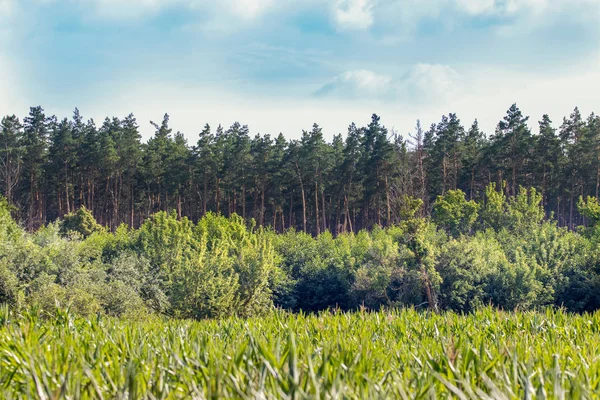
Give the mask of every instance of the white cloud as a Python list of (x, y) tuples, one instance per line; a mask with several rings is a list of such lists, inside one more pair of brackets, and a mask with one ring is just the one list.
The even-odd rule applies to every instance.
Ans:
[(395, 84), (390, 76), (380, 74), (367, 70), (354, 70), (347, 71), (335, 77), (329, 82), (320, 88), (316, 93), (319, 96), (336, 96), (357, 98), (357, 97), (380, 98), (386, 98), (395, 95)]
[[(86, 7), (91, 7), (91, 16), (96, 18), (125, 21), (132, 18), (137, 19), (142, 19), (156, 15), (165, 10), (171, 8), (179, 8), (187, 9), (191, 12), (198, 12), (200, 15), (208, 12), (212, 15), (217, 16), (224, 13), (230, 16), (234, 16), (243, 20), (252, 20), (261, 16), (268, 10), (276, 6), (275, 0), (224, 0), (216, 2), (211, 0), (70, 0)], [(54, 0), (36, 0), (39, 1), (56, 1)], [(0, 5), (2, 1), (12, 1), (10, 0), (0, 0)], [(86, 12), (90, 10), (83, 8)]]
[[(98, 93), (111, 93), (105, 97), (90, 98), (87, 103), (75, 103), (86, 117), (92, 116), (99, 121), (107, 115), (124, 115), (131, 111), (136, 115), (146, 138), (151, 134), (152, 130), (147, 121), (158, 118), (165, 112), (169, 112), (174, 129), (186, 133), (190, 141), (195, 141), (204, 123), (230, 125), (236, 120), (249, 125), (253, 132), (272, 133), (283, 132), (287, 137), (296, 138), (315, 121), (322, 125), (327, 136), (346, 131), (348, 124), (353, 121), (365, 125), (373, 111), (382, 116), (382, 122), (404, 134), (413, 130), (416, 119), (421, 119), (424, 126), (437, 122), (444, 113), (456, 112), (465, 126), (477, 118), (486, 133), (491, 133), (510, 105), (515, 102), (530, 119), (530, 126), (536, 131), (538, 121), (544, 113), (548, 113), (556, 125), (578, 105), (583, 113), (600, 112), (600, 64), (590, 62), (588, 67), (575, 69), (558, 74), (541, 75), (534, 72), (473, 65), (461, 71), (461, 79), (469, 82), (468, 88), (448, 98), (439, 98), (435, 101), (416, 101), (408, 96), (382, 101), (372, 96), (337, 96), (344, 93), (340, 88), (335, 97), (307, 98), (302, 95), (302, 87), (297, 87), (285, 96), (276, 98), (264, 95), (248, 96), (224, 92), (217, 88), (200, 90), (199, 87), (139, 82), (132, 86), (99, 88)], [(372, 94), (389, 86), (401, 85), (403, 80), (366, 71), (354, 71), (340, 75), (337, 82), (351, 87), (347, 93)], [(443, 66), (416, 67), (407, 76), (428, 76), (428, 79), (416, 79), (415, 86), (427, 90), (446, 85), (446, 75), (454, 76)], [(70, 110), (48, 110), (67, 116)], [(162, 93), (158, 99), (154, 93)]]
[(513, 33), (513, 36), (533, 31), (541, 26), (549, 26), (559, 21), (569, 20), (581, 25), (586, 25), (598, 30), (598, 22), (600, 18), (600, 0), (377, 0), (370, 11), (372, 16), (371, 23), (378, 26), (380, 31), (384, 31), (384, 41), (391, 44), (396, 44), (403, 41), (412, 40), (416, 29), (424, 20), (434, 21), (446, 30), (455, 30), (460, 28), (465, 19), (473, 19), (492, 16), (498, 18), (493, 21), (488, 21), (491, 31), (504, 35)]
[(540, 15), (550, 13), (556, 13), (564, 11), (568, 9), (571, 10), (580, 11), (583, 9), (592, 10), (594, 9), (589, 7), (595, 7), (597, 16), (600, 11), (600, 0), (454, 0), (455, 6), (471, 15), (490, 14), (495, 14), (503, 16), (512, 15), (525, 12), (526, 13)]
[[(461, 66), (460, 74), (448, 66), (423, 64), (415, 66), (401, 78), (395, 79), (382, 75), (377, 79), (368, 74), (347, 73), (340, 76), (321, 89), (330, 88), (322, 94), (327, 96), (319, 100), (323, 111), (315, 113), (314, 121), (328, 120), (328, 125), (336, 128), (333, 133), (344, 132), (344, 126), (355, 119), (375, 112), (381, 115), (384, 123), (389, 126), (395, 126), (398, 131), (405, 134), (413, 129), (415, 120), (420, 119), (424, 126), (438, 122), (441, 116), (450, 112), (456, 112), (464, 125), (468, 125), (477, 117), (484, 132), (491, 134), (511, 104), (516, 102), (525, 115), (530, 116), (530, 127), (537, 133), (537, 122), (544, 113), (549, 114), (555, 125), (559, 126), (564, 115), (568, 116), (576, 105), (585, 116), (593, 112), (600, 113), (600, 59), (594, 59), (558, 72), (538, 72), (522, 68), (517, 69), (480, 65)], [(348, 107), (343, 120), (327, 119), (327, 110)]]
[(402, 80), (400, 85), (400, 89), (404, 97), (419, 101), (423, 100), (441, 102), (453, 98), (463, 90), (464, 83), (459, 73), (449, 66), (445, 65), (420, 63), (411, 68)]
[(597, 22), (600, 18), (600, 0), (453, 0), (458, 10), (475, 17), (481, 15), (492, 15), (509, 19), (505, 22), (508, 28), (500, 31), (505, 34), (512, 26), (516, 26), (518, 32), (532, 29), (540, 25), (551, 23), (559, 19), (573, 19), (579, 23), (586, 21), (592, 21)]
[(264, 13), (270, 8), (274, 6), (274, 0), (229, 0), (227, 2), (232, 13), (244, 19), (254, 19), (260, 16)]
[[(441, 64), (418, 64), (405, 71), (392, 70), (390, 64), (403, 61), (403, 55), (386, 57), (382, 65), (367, 63), (358, 38), (355, 58), (343, 50), (341, 58), (334, 49), (323, 46), (323, 53), (305, 54), (292, 45), (292, 50), (270, 44), (264, 49), (245, 48), (245, 62), (256, 60), (255, 70), (267, 62), (305, 71), (313, 68), (315, 75), (299, 77), (294, 82), (279, 80), (274, 84), (253, 83), (251, 75), (244, 71), (237, 76), (229, 70), (219, 71), (207, 78), (198, 71), (196, 84), (178, 86), (168, 79), (183, 82), (167, 72), (152, 81), (142, 80), (129, 87), (118, 81), (118, 68), (114, 74), (114, 83), (107, 76), (94, 91), (85, 87), (72, 89), (67, 105), (35, 78), (37, 69), (43, 62), (30, 66), (30, 79), (23, 79), (21, 86), (15, 73), (28, 66), (26, 57), (20, 57), (24, 64), (11, 67), (1, 56), (9, 52), (1, 46), (10, 42), (22, 48), (22, 44), (3, 35), (0, 21), (0, 114), (17, 113), (23, 117), (24, 106), (44, 104), (50, 113), (69, 115), (73, 106), (79, 106), (84, 114), (100, 120), (107, 115), (123, 115), (131, 111), (136, 114), (146, 134), (150, 131), (147, 120), (159, 118), (165, 111), (172, 112), (174, 128), (184, 130), (192, 140), (200, 127), (199, 118), (211, 123), (229, 123), (238, 118), (256, 131), (276, 133), (282, 130), (291, 137), (318, 121), (331, 133), (343, 132), (348, 123), (357, 118), (368, 118), (372, 112), (381, 113), (386, 124), (405, 132), (413, 128), (415, 119), (420, 118), (425, 123), (436, 122), (442, 114), (456, 111), (466, 125), (477, 116), (487, 132), (491, 132), (510, 104), (516, 101), (534, 123), (546, 111), (557, 122), (576, 105), (589, 114), (600, 102), (600, 63), (591, 63), (569, 71), (556, 72), (565, 66), (560, 62), (550, 67), (554, 72), (543, 75), (525, 69), (512, 71), (503, 67), (459, 65), (454, 68)], [(260, 20), (268, 24), (271, 13), (295, 13), (299, 8), (329, 11), (334, 22), (341, 28), (366, 30), (376, 24), (379, 33), (381, 20), (385, 29), (408, 29), (423, 19), (438, 20), (494, 15), (505, 17), (508, 25), (514, 20), (527, 27), (557, 18), (564, 13), (598, 21), (600, 0), (353, 0), (342, 2), (335, 0), (308, 0), (300, 6), (292, 0), (224, 0), (220, 3), (203, 0), (68, 0), (94, 6), (86, 9), (97, 18), (147, 17), (171, 7), (189, 7), (190, 12), (201, 14), (207, 10), (224, 26), (248, 24)], [(323, 76), (323, 71), (343, 71), (316, 91), (319, 96), (308, 96), (315, 88), (314, 76)], [(21, 0), (0, 0), (0, 19), (5, 10), (19, 11)], [(244, 81), (244, 88), (234, 88), (226, 83), (238, 78)], [(439, 58), (445, 53), (427, 48)], [(455, 59), (447, 58), (441, 61), (454, 65)], [(284, 37), (273, 42), (288, 44)], [(67, 109), (51, 109), (59, 104)], [(33, 23), (21, 26), (37, 26)], [(218, 95), (228, 91), (225, 97)]]
[(449, 66), (445, 65), (420, 63), (410, 68), (404, 75), (394, 78), (388, 75), (380, 74), (367, 70), (355, 70), (347, 71), (337, 76), (317, 90), (316, 95), (324, 97), (353, 98), (364, 98), (386, 100), (402, 100), (416, 102), (431, 102), (438, 103), (447, 100), (461, 93), (462, 79), (459, 73)]
[(176, 0), (94, 0), (76, 0), (86, 6), (91, 6), (94, 14), (98, 17), (110, 19), (119, 19), (142, 18), (153, 15), (170, 6), (184, 2)]
[(447, 27), (454, 27), (464, 18), (474, 18), (484, 15), (491, 15), (506, 18), (502, 23), (507, 26), (517, 25), (522, 27), (530, 25), (532, 29), (540, 24), (566, 17), (577, 20), (597, 22), (600, 16), (600, 0), (305, 0), (301, 1), (287, 0), (223, 0), (219, 1), (207, 0), (0, 0), (0, 18), (19, 8), (24, 10), (35, 7), (35, 3), (57, 3), (61, 1), (77, 5), (84, 19), (97, 18), (129, 22), (133, 19), (142, 19), (154, 16), (169, 8), (185, 9), (198, 14), (203, 24), (214, 25), (223, 31), (225, 26), (234, 27), (236, 23), (231, 18), (244, 22), (256, 21), (268, 14), (277, 12), (279, 18), (300, 13), (311, 9), (318, 12), (330, 12), (333, 25), (343, 31), (365, 31), (377, 24), (380, 31), (393, 42), (407, 33), (411, 33), (418, 24), (425, 19), (437, 21)]
[(588, 62), (559, 72), (545, 73), (522, 69), (510, 69), (485, 66), (472, 67), (469, 74), (473, 90), (451, 105), (459, 112), (471, 114), (471, 118), (478, 117), (480, 121), (484, 121), (486, 132), (492, 133), (495, 125), (500, 119), (510, 104), (516, 102), (525, 115), (530, 115), (530, 127), (537, 132), (537, 122), (544, 113), (548, 113), (556, 126), (560, 125), (563, 116), (568, 116), (575, 106), (579, 106), (583, 114), (600, 111), (597, 106), (600, 102), (600, 61)]
[(477, 15), (487, 13), (494, 10), (496, 4), (496, 0), (456, 0), (457, 6), (465, 11), (469, 14), (473, 15)]
[(337, 26), (344, 30), (364, 30), (369, 28), (373, 23), (373, 5), (372, 0), (335, 0), (334, 9), (334, 16)]

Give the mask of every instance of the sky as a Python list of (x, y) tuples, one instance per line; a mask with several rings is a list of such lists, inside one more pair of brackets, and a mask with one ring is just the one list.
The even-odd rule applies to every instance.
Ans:
[(83, 116), (101, 123), (105, 116), (123, 116), (134, 112), (146, 140), (154, 132), (149, 120), (160, 121), (164, 113), (170, 113), (172, 129), (183, 132), (192, 144), (205, 124), (229, 126), (236, 121), (250, 126), (251, 132), (297, 138), (315, 122), (322, 126), (327, 138), (346, 131), (351, 121), (364, 126), (376, 112), (386, 126), (405, 136), (414, 130), (417, 118), (426, 127), (453, 111), (467, 127), (476, 117), (484, 131), (490, 135), (513, 102), (529, 117), (533, 131), (544, 112), (558, 125), (577, 105), (583, 114), (600, 113), (600, 0), (147, 0), (0, 0), (0, 115), (26, 116), (30, 106), (40, 105), (50, 114), (66, 117), (78, 106)]

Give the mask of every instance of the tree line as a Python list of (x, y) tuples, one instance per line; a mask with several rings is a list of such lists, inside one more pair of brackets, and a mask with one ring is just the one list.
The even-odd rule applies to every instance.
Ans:
[(453, 112), (425, 129), (418, 120), (414, 133), (403, 136), (384, 126), (376, 114), (364, 128), (351, 123), (345, 136), (338, 134), (328, 143), (317, 123), (297, 140), (288, 140), (282, 135), (259, 134), (252, 136), (248, 127), (236, 122), (230, 128), (204, 126), (195, 143), (189, 143), (181, 132), (172, 132), (167, 114), (160, 123), (152, 123), (156, 133), (146, 142), (142, 142), (138, 124), (133, 114), (123, 118), (106, 118), (99, 127), (93, 120), (85, 120), (76, 108), (71, 119), (47, 115), (41, 107), (32, 107), (28, 116), (21, 120), (15, 115), (3, 117), (0, 128), (0, 189), (11, 206), (13, 216), (31, 231), (84, 207), (91, 211), (100, 224), (114, 230), (122, 223), (138, 228), (150, 216), (159, 211), (175, 212), (178, 217), (198, 221), (210, 212), (226, 216), (237, 215), (279, 232), (294, 229), (315, 235), (330, 231), (333, 235), (398, 224), (414, 199), (422, 200), (421, 216), (431, 215), (436, 198), (459, 188), (471, 200), (483, 200), (487, 186), (492, 183), (508, 197), (516, 197), (520, 186), (537, 188), (546, 217), (552, 216), (560, 225), (572, 228), (589, 222), (577, 209), (578, 197), (598, 196), (600, 188), (600, 118), (593, 113), (585, 119), (577, 108), (556, 127), (547, 115), (543, 115), (535, 133), (528, 126), (529, 120), (514, 103), (492, 133), (484, 134), (476, 121), (466, 127)]

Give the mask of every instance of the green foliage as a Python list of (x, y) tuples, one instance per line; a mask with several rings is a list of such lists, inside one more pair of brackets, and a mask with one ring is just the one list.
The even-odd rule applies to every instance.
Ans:
[(16, 276), (6, 264), (6, 262), (0, 261), (0, 304), (6, 304), (11, 307), (18, 309), (21, 302), (22, 302), (22, 298), (19, 286), (19, 282)]
[[(498, 191), (495, 183), (491, 183), (486, 187), (484, 204), (481, 211), (481, 223), (483, 228), (486, 229), (490, 228), (498, 231), (507, 225), (507, 200), (505, 195), (502, 191)], [(503, 182), (503, 186), (505, 186), (506, 182)]]
[(492, 300), (489, 294), (489, 286), (494, 275), (496, 275), (509, 264), (509, 262), (500, 245), (493, 237), (479, 235), (471, 239), (464, 237), (458, 240), (452, 240), (442, 247), (440, 256), (437, 262), (437, 268), (442, 280), (440, 291), (440, 301), (442, 308), (460, 311), (472, 311), (479, 307), (488, 303)]
[(597, 197), (588, 196), (585, 200), (580, 196), (577, 206), (580, 213), (587, 219), (591, 226), (596, 226), (600, 219), (600, 204)]
[(535, 188), (529, 188), (529, 189), (520, 186), (518, 194), (509, 200), (508, 214), (510, 221), (510, 226), (522, 232), (540, 224), (545, 219), (545, 213), (541, 204), (542, 200), (542, 197)]
[[(422, 200), (406, 199), (413, 206), (397, 225), (335, 235), (326, 231), (316, 237), (292, 230), (282, 234), (250, 224), (235, 214), (230, 217), (209, 213), (196, 224), (176, 212), (155, 214), (135, 230), (121, 224), (113, 233), (104, 229), (68, 231), (77, 233), (65, 235), (66, 222), (51, 223), (32, 233), (25, 232), (12, 219), (6, 203), (0, 209), (0, 230), (5, 233), (0, 241), (0, 301), (17, 311), (32, 305), (47, 311), (59, 304), (82, 316), (105, 315), (129, 318), (141, 318), (153, 314), (195, 319), (264, 315), (275, 307), (298, 311), (312, 312), (335, 308), (346, 310), (388, 308), (410, 306), (435, 310), (472, 311), (487, 303), (505, 309), (536, 309), (547, 306), (564, 306), (573, 311), (596, 310), (599, 306), (600, 246), (594, 236), (587, 237), (560, 227), (553, 221), (545, 221), (537, 191), (521, 189), (516, 197), (508, 197), (490, 184), (479, 220), (475, 224), (478, 206), (461, 192), (451, 190), (434, 204), (434, 222), (416, 215)], [(71, 226), (82, 227), (90, 224), (73, 224), (75, 215), (68, 218)]]
[[(64, 218), (64, 235), (74, 231), (85, 237), (99, 229), (90, 215), (112, 232), (123, 224), (136, 229), (158, 212), (174, 213), (196, 223), (211, 212), (228, 217), (239, 214), (247, 224), (253, 219), (258, 227), (268, 227), (279, 233), (293, 228), (315, 236), (328, 231), (335, 235), (369, 230), (376, 226), (389, 227), (417, 216), (435, 218), (454, 238), (474, 228), (527, 229), (528, 221), (554, 217), (559, 225), (575, 230), (577, 226), (594, 223), (577, 208), (577, 197), (599, 196), (600, 161), (600, 116), (592, 113), (586, 120), (577, 108), (556, 129), (547, 114), (540, 117), (538, 134), (529, 128), (531, 120), (513, 103), (497, 125), (495, 132), (482, 132), (476, 119), (467, 128), (455, 112), (444, 115), (425, 132), (419, 122), (409, 141), (385, 126), (375, 113), (366, 126), (349, 125), (346, 137), (330, 135), (317, 124), (302, 132), (300, 140), (287, 140), (285, 136), (253, 135), (247, 125), (235, 121), (230, 127), (205, 125), (195, 142), (171, 128), (169, 115), (165, 114), (157, 123), (151, 122), (155, 133), (144, 143), (136, 118), (131, 114), (123, 118), (107, 117), (97, 126), (93, 120), (86, 121), (76, 108), (71, 118), (48, 116), (41, 107), (32, 107), (22, 123), (17, 116), (4, 116), (0, 123), (0, 190), (11, 206), (12, 216), (30, 232), (59, 219)], [(480, 220), (471, 226), (473, 202), (480, 204)], [(458, 189), (465, 194), (466, 204), (459, 198), (450, 199)], [(521, 187), (535, 188), (536, 194), (530, 191), (524, 197)], [(498, 185), (495, 198), (489, 186), (494, 182)]]
[[(349, 270), (349, 247), (342, 242), (349, 239), (345, 236), (335, 240), (328, 232), (314, 239), (310, 235), (303, 233), (288, 232), (278, 238), (276, 248), (283, 258), (282, 269), (290, 278), (293, 283), (292, 292), (278, 298), (278, 305), (296, 310), (315, 311), (333, 307), (349, 307), (349, 286), (350, 281)], [(342, 247), (338, 247), (338, 242)]]
[(17, 239), (22, 233), (21, 229), (11, 215), (11, 209), (14, 209), (8, 203), (4, 197), (0, 196), (0, 243)]
[(61, 233), (64, 235), (75, 232), (86, 238), (94, 233), (103, 231), (102, 226), (97, 223), (92, 213), (84, 207), (80, 207), (75, 213), (68, 214), (64, 216), (61, 227)]
[[(597, 397), (600, 375), (595, 344), (599, 338), (600, 314), (571, 315), (559, 310), (508, 313), (486, 308), (467, 315), (423, 313), (411, 310), (350, 313), (329, 312), (311, 315), (274, 312), (265, 317), (248, 319), (230, 318), (219, 321), (167, 321), (151, 318), (137, 322), (95, 317), (83, 320), (58, 307), (45, 314), (31, 308), (20, 317), (3, 308), (0, 314), (0, 397), (8, 399), (19, 398), (154, 398), (158, 399), (203, 398), (253, 399), (257, 397), (306, 399), (317, 398), (370, 399), (395, 398), (555, 398), (590, 399)], [(39, 314), (52, 317), (44, 321)]]
[(467, 201), (464, 193), (460, 190), (450, 190), (444, 195), (439, 196), (433, 205), (433, 221), (439, 226), (447, 230), (448, 233), (456, 237), (461, 234), (466, 234), (470, 233), (472, 227), (478, 217), (479, 206), (474, 200)]
[(157, 213), (140, 228), (135, 247), (148, 258), (151, 267), (150, 274), (154, 276), (159, 288), (166, 293), (176, 315), (195, 318), (224, 316), (236, 314), (243, 315), (255, 315), (270, 309), (272, 305), (270, 281), (277, 267), (277, 256), (272, 246), (270, 237), (262, 232), (256, 233), (248, 230), (242, 218), (235, 216), (228, 218), (209, 214), (195, 225), (186, 218), (178, 219), (175, 214)]
[(402, 200), (399, 214), (401, 220), (408, 220), (416, 217), (418, 213), (422, 210), (423, 204), (423, 199), (415, 198), (405, 195), (402, 198)]
[[(481, 213), (481, 224), (483, 228), (491, 228), (497, 231), (504, 229), (522, 233), (540, 224), (545, 219), (545, 213), (541, 204), (542, 200), (542, 196), (533, 188), (528, 189), (520, 187), (517, 196), (507, 197), (504, 191), (498, 191), (495, 184), (487, 185), (485, 201)], [(503, 186), (507, 185), (504, 181)]]
[(201, 244), (199, 252), (194, 259), (185, 262), (174, 274), (174, 282), (171, 295), (176, 317), (193, 318), (198, 319), (224, 317), (235, 314), (238, 309), (238, 297), (240, 288), (238, 275), (234, 272), (233, 260), (227, 253), (227, 249), (218, 248), (213, 251), (208, 251), (205, 242)]

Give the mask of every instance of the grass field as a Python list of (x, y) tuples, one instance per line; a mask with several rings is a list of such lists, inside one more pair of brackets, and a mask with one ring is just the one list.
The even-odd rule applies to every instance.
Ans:
[(437, 315), (410, 310), (372, 313), (326, 313), (308, 316), (275, 312), (266, 317), (246, 320), (234, 318), (220, 321), (186, 322), (156, 320), (129, 322), (108, 319), (82, 320), (60, 311), (52, 318), (43, 320), (33, 313), (12, 317), (5, 308), (0, 317), (0, 397), (4, 399), (23, 398), (121, 399), (126, 398), (168, 399), (173, 398), (439, 398), (455, 397), (463, 399), (480, 398), (506, 399), (539, 398), (600, 398), (600, 315), (571, 315), (558, 311), (539, 313), (509, 313), (486, 309), (464, 316), (449, 313)]

